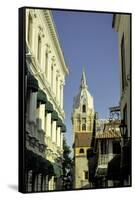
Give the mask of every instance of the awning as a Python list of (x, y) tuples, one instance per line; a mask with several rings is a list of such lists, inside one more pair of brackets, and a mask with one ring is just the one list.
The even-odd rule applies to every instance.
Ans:
[(65, 124), (62, 124), (61, 131), (62, 132), (66, 132), (66, 128)]
[(108, 167), (107, 172), (108, 180), (119, 180), (121, 175), (120, 169), (121, 155), (115, 155), (115, 157), (108, 163)]
[(106, 177), (107, 175), (107, 168), (98, 168), (96, 174), (97, 177)]
[(63, 171), (61, 167), (57, 164), (56, 163), (52, 163), (54, 171), (55, 176), (59, 178), (62, 174), (63, 176)]
[(53, 111), (53, 105), (48, 101), (46, 104), (45, 108), (45, 112), (50, 113), (54, 112)]
[(50, 161), (47, 160), (39, 155), (38, 155), (35, 153), (29, 150), (26, 150), (25, 160), (26, 162), (26, 169), (29, 170), (33, 170), (38, 173), (48, 174), (49, 175), (53, 175), (54, 173), (53, 166)]
[(38, 90), (37, 97), (37, 101), (41, 103), (41, 104), (45, 104), (47, 101), (47, 97), (45, 93), (41, 90)]
[(57, 121), (58, 119), (58, 115), (56, 111), (54, 109), (51, 116), (52, 118), (52, 120)]
[(58, 128), (59, 127), (62, 127), (63, 125), (62, 121), (59, 117), (57, 123)]
[(27, 86), (28, 90), (32, 90), (32, 92), (37, 92), (38, 90), (38, 82), (36, 78), (32, 75), (29, 73), (27, 75)]

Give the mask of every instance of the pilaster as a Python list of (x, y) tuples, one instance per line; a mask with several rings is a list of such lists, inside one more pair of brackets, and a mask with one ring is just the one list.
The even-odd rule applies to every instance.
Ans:
[(51, 137), (51, 113), (47, 113), (46, 116), (46, 135), (47, 137)]
[(62, 151), (63, 149), (63, 133), (61, 131), (61, 144), (60, 145)]
[(61, 147), (60, 146), (60, 139), (61, 135), (60, 137), (61, 133), (61, 128), (59, 127), (57, 127), (57, 146)]
[(36, 124), (36, 111), (37, 97), (37, 92), (32, 93), (31, 91), (30, 95), (30, 99), (29, 110), (29, 121), (31, 122), (35, 122)]
[(53, 121), (52, 126), (52, 142), (56, 143), (56, 121)]

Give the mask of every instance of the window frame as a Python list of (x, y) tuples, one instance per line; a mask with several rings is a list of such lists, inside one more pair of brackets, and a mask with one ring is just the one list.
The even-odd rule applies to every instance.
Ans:
[[(82, 125), (82, 131), (86, 131), (86, 124), (84, 122)], [(84, 127), (85, 127), (85, 128), (84, 129)]]
[(80, 148), (79, 152), (80, 154), (84, 154), (84, 149), (82, 148)]
[(84, 103), (82, 106), (82, 112), (85, 113), (86, 113), (86, 105)]

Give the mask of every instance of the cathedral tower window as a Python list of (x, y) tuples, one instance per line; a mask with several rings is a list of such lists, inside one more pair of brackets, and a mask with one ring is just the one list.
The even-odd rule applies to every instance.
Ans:
[(88, 180), (88, 171), (84, 171), (84, 180)]
[(82, 108), (82, 112), (85, 113), (86, 111), (86, 105), (83, 105)]
[(82, 124), (82, 131), (86, 131), (86, 124)]
[(82, 147), (79, 152), (79, 153), (83, 154), (81, 153), (84, 153), (84, 149)]

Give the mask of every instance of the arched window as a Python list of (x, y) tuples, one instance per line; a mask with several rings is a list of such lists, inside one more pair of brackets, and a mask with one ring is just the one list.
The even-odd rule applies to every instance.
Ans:
[(82, 108), (82, 112), (85, 113), (86, 111), (86, 105), (83, 105)]
[(86, 124), (82, 124), (82, 131), (86, 131)]
[(82, 147), (79, 152), (80, 153), (84, 153), (84, 149)]

